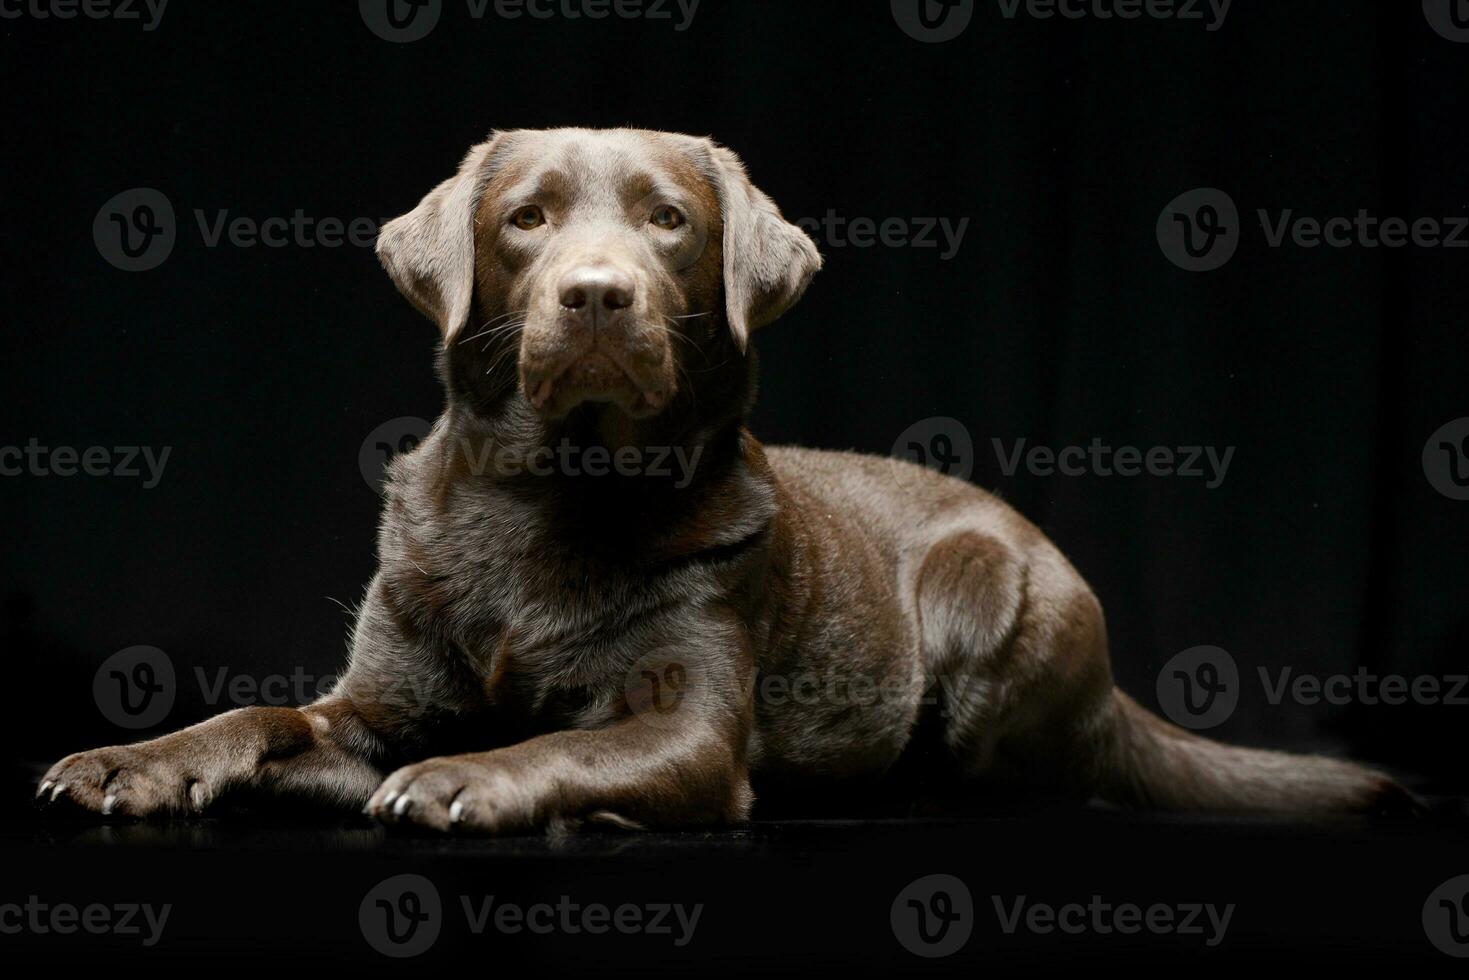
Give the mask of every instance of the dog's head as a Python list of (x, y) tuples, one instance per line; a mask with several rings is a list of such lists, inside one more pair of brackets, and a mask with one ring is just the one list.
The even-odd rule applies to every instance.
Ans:
[(785, 220), (770, 199), (751, 184), (737, 156), (706, 139), (645, 130), (562, 130), (501, 132), (469, 152), (456, 175), (432, 190), (414, 210), (383, 227), (377, 254), (402, 293), (440, 327), (446, 353), (473, 359), (475, 371), (522, 395), (544, 418), (559, 418), (586, 402), (612, 403), (634, 419), (657, 415), (673, 401), (683, 380), (711, 364), (744, 357), (751, 331), (776, 319), (798, 300), (822, 261), (809, 236)]

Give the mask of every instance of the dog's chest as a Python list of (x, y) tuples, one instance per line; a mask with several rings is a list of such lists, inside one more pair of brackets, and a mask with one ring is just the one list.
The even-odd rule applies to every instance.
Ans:
[(404, 592), (422, 621), (467, 660), (465, 678), (479, 690), (465, 695), (483, 697), (505, 711), (558, 722), (583, 721), (606, 710), (607, 690), (621, 690), (621, 677), (638, 654), (659, 643), (658, 624), (690, 596), (688, 573), (650, 569), (633, 554), (610, 552), (598, 542), (581, 541), (549, 523), (537, 509), (507, 502), (469, 514), (442, 514), (431, 526), (403, 527), (392, 542), (403, 557)]

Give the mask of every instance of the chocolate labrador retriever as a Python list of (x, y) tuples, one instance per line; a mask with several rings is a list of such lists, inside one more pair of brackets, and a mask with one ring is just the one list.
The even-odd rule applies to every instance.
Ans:
[(366, 811), (384, 822), (450, 831), (509, 833), (598, 823), (679, 829), (744, 821), (759, 790), (777, 802), (785, 789), (875, 785), (926, 732), (926, 755), (958, 786), (1011, 787), (1153, 807), (1296, 811), (1373, 809), (1404, 794), (1389, 778), (1347, 762), (1227, 747), (1161, 722), (1112, 685), (1101, 606), (1075, 569), (1033, 525), (977, 487), (904, 462), (844, 453), (763, 448), (744, 427), (756, 387), (751, 335), (794, 305), (822, 263), (815, 245), (752, 185), (736, 155), (706, 139), (642, 130), (503, 131), (470, 151), (457, 173), (383, 230), (377, 253), (403, 295), (438, 325), (446, 408), (424, 443), (391, 463), (379, 536), (380, 564), (353, 628), (350, 666), (331, 695), (305, 708), (245, 707), (160, 739), (74, 754), (52, 768), (40, 786), (41, 799), (127, 816), (198, 812), (239, 789), (299, 796)]

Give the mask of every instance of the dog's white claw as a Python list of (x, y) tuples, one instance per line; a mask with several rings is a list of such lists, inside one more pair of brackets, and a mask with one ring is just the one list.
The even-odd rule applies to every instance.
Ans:
[(189, 793), (192, 804), (197, 810), (202, 810), (207, 802), (206, 794), (202, 783), (196, 782), (190, 784)]
[(450, 806), (448, 816), (451, 824), (460, 822), (462, 818), (464, 810), (464, 806), (463, 802), (459, 800), (455, 800)]
[(36, 795), (38, 798), (48, 793), (54, 785), (53, 781), (45, 780), (40, 786)]
[(107, 794), (102, 801), (101, 812), (104, 815), (109, 815), (113, 812), (117, 799), (116, 794)]
[(399, 793), (396, 791), (389, 791), (382, 801), (382, 808), (387, 809), (391, 808), (395, 800), (399, 797)]
[(406, 795), (398, 796), (392, 808), (394, 816), (400, 816), (407, 812), (412, 804), (411, 798)]
[(58, 782), (52, 790), (51, 801), (54, 802), (66, 791), (66, 782)]

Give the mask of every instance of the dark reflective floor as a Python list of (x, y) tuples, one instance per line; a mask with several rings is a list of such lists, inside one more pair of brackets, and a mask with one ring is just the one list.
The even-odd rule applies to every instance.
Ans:
[(10, 962), (96, 960), (120, 966), (141, 955), (151, 960), (388, 965), (404, 951), (403, 966), (530, 969), (558, 975), (691, 973), (709, 976), (840, 968), (850, 975), (930, 972), (967, 975), (1068, 964), (1128, 966), (1354, 965), (1462, 973), (1463, 963), (1436, 948), (1428, 930), (1457, 923), (1433, 896), (1446, 881), (1469, 873), (1469, 822), (1458, 799), (1438, 798), (1430, 815), (1419, 820), (1318, 820), (1140, 815), (1089, 807), (965, 819), (778, 821), (726, 832), (455, 840), (391, 835), (367, 821), (312, 814), (254, 813), (166, 824), (107, 823), (17, 809), (0, 825), (0, 947)]

